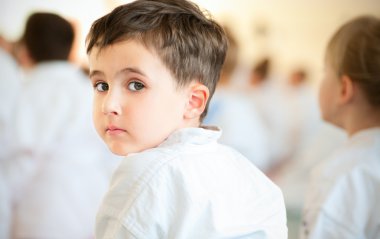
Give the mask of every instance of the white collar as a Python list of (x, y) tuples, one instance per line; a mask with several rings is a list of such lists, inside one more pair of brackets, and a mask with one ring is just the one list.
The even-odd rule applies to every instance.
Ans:
[(351, 142), (356, 141), (354, 142), (362, 140), (364, 138), (373, 137), (377, 135), (380, 135), (380, 127), (374, 127), (372, 128), (364, 129), (359, 131), (355, 133), (350, 137), (352, 139), (350, 140)]
[(166, 140), (159, 145), (159, 147), (164, 147), (180, 143), (189, 143), (191, 144), (200, 145), (208, 143), (215, 141), (219, 138), (220, 138), (222, 132), (218, 127), (210, 126), (199, 126), (201, 127), (195, 128), (196, 127), (177, 129), (179, 130), (174, 131)]

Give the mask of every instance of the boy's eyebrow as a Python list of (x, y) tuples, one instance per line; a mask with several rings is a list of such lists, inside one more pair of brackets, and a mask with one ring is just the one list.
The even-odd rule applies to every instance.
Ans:
[(145, 77), (146, 77), (146, 74), (144, 72), (137, 68), (131, 67), (127, 67), (122, 69), (116, 73), (117, 75), (122, 74), (128, 72), (136, 73), (141, 75)]
[(92, 71), (90, 71), (89, 76), (89, 78), (91, 78), (96, 75), (99, 75), (104, 76), (104, 73), (100, 71), (96, 70)]
[[(136, 73), (146, 77), (146, 74), (142, 71), (137, 68), (129, 67), (125, 67), (127, 68), (124, 68), (120, 70), (115, 74), (118, 75), (128, 72)], [(94, 70), (89, 73), (89, 78), (93, 78), (91, 77), (98, 75), (104, 76), (105, 74), (103, 72), (98, 70)]]

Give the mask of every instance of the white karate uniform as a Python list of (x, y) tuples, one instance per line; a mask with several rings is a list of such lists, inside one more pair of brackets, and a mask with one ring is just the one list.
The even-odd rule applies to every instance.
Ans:
[(19, 93), (21, 80), (21, 73), (14, 59), (0, 47), (0, 223), (0, 238), (8, 238), (10, 234), (11, 208), (11, 199), (9, 196), (9, 192), (10, 188), (8, 187), (4, 173), (2, 173), (1, 169), (5, 163), (11, 142), (11, 133), (9, 129), (12, 122), (12, 111), (14, 110), (16, 101)]
[(21, 81), (21, 72), (15, 60), (6, 52), (0, 47), (0, 101), (1, 99), (0, 108), (0, 143), (2, 150), (0, 150), (0, 160), (4, 158), (7, 151), (5, 149), (9, 147), (10, 142), (10, 138), (9, 126), (12, 120), (11, 114), (15, 107), (15, 104), (19, 94)]
[(282, 239), (287, 237), (286, 215), (282, 193), (267, 177), (243, 156), (231, 148), (217, 143), (221, 131), (202, 128), (185, 128), (174, 132), (159, 146), (139, 153), (130, 155), (123, 160), (113, 176), (110, 188), (97, 215), (96, 232), (96, 239), (161, 238), (191, 239), (234, 238), (260, 238)]
[(268, 136), (270, 144), (270, 160), (268, 164), (270, 168), (275, 167), (278, 163), (291, 157), (297, 145), (294, 136), (295, 136), (293, 126), (293, 118), (290, 105), (289, 104), (289, 99), (279, 79), (268, 79), (252, 90), (251, 94), (253, 107), (256, 107), (260, 116), (267, 127), (268, 131)]
[(353, 135), (343, 147), (338, 150), (320, 166), (313, 171), (305, 206), (301, 234), (301, 238), (317, 239), (321, 238), (328, 239), (336, 238), (353, 239), (376, 239), (380, 238), (380, 206), (379, 208), (380, 197), (380, 128), (374, 128), (361, 131)]
[(292, 143), (293, 151), (289, 153), (292, 158), (298, 153), (302, 151), (307, 145), (309, 141), (314, 139), (314, 138), (318, 132), (318, 126), (320, 123), (321, 119), (317, 95), (315, 91), (306, 83), (302, 84), (297, 86), (289, 86), (283, 87), (283, 104), (286, 104), (289, 111), (290, 112), (286, 112), (289, 119), (288, 122), (289, 131), (288, 142)]
[(87, 239), (93, 237), (96, 212), (102, 197), (106, 191), (109, 180), (107, 176), (109, 172), (104, 168), (105, 160), (113, 160), (108, 163), (114, 163), (114, 158), (107, 158), (111, 155), (96, 134), (91, 120), (91, 106), (92, 88), (89, 81), (80, 69), (66, 62), (57, 61), (39, 64), (27, 75), (13, 120), (13, 147), (9, 162), (4, 170), (8, 183), (12, 189), (13, 211), (13, 224), (12, 233), (14, 238), (79, 238)]
[(308, 186), (308, 178), (312, 169), (324, 159), (328, 157), (337, 148), (343, 145), (343, 143), (347, 140), (347, 136), (343, 130), (321, 120), (320, 123), (315, 125), (317, 133), (311, 140), (302, 147), (301, 151), (296, 154), (294, 158), (281, 168), (272, 179), (281, 189), (283, 193), (288, 217), (289, 238), (299, 238), (302, 212), (304, 204), (306, 190)]
[(222, 88), (218, 88), (215, 93), (210, 103), (207, 115), (203, 121), (205, 125), (217, 125), (222, 129), (223, 133), (219, 140), (220, 143), (230, 146), (240, 152), (252, 162), (256, 166), (261, 170), (265, 172), (270, 167), (269, 156), (269, 142), (267, 129), (265, 125), (262, 121), (256, 110), (250, 103), (249, 99), (242, 93)]

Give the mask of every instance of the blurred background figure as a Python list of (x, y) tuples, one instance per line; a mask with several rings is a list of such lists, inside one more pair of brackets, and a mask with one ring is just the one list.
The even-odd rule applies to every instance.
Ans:
[(300, 151), (302, 151), (304, 146), (315, 136), (318, 126), (321, 122), (320, 114), (318, 104), (316, 91), (313, 87), (308, 77), (308, 73), (305, 67), (298, 67), (291, 71), (285, 85), (285, 98), (289, 105), (290, 109), (289, 116), (290, 114), (291, 128), (293, 129), (292, 136), (295, 147), (294, 151), (291, 156), (293, 157)]
[(268, 167), (268, 159), (269, 153), (267, 133), (264, 126), (255, 109), (251, 107), (248, 97), (240, 91), (233, 89), (232, 84), (234, 73), (238, 64), (238, 47), (237, 42), (228, 28), (224, 27), (229, 41), (229, 46), (226, 58), (216, 90), (210, 104), (207, 115), (202, 124), (209, 125), (215, 125), (221, 128), (223, 132), (219, 142), (234, 147), (251, 161), (255, 165), (261, 170), (266, 171)]
[[(12, 43), (9, 42), (0, 35), (0, 64), (1, 68), (0, 77), (0, 98), (1, 102), (0, 107), (0, 145), (6, 148), (9, 141), (10, 134), (8, 125), (9, 126), (12, 119), (11, 115), (15, 105), (20, 90), (21, 78), (21, 72), (15, 60), (12, 55)], [(0, 159), (4, 159), (4, 151), (0, 150)]]
[(291, 157), (291, 155), (294, 151), (295, 147), (295, 142), (293, 136), (294, 129), (292, 123), (290, 105), (285, 93), (281, 80), (271, 75), (271, 62), (270, 58), (265, 57), (254, 65), (250, 77), (250, 92), (252, 108), (257, 108), (259, 115), (264, 123), (269, 135), (269, 144), (270, 148), (268, 166), (268, 173), (270, 173), (277, 168), (279, 164)]
[(380, 238), (380, 209), (378, 205), (380, 198), (380, 77), (380, 18), (366, 15), (351, 19), (337, 29), (326, 46), (324, 76), (321, 82), (319, 92), (319, 104), (323, 120), (344, 130), (348, 137), (342, 146), (334, 149), (333, 153), (320, 160), (317, 167), (313, 168), (308, 184), (300, 234), (301, 238), (315, 239), (322, 238), (363, 238), (374, 239)]
[(301, 69), (295, 69), (295, 70), (291, 72), (289, 79), (289, 84), (296, 87), (304, 85), (304, 84), (307, 80), (307, 73), (304, 69), (300, 68)]
[(80, 68), (70, 63), (68, 59), (72, 47), (74, 36), (73, 26), (65, 19), (56, 14), (43, 12), (33, 14), (28, 18), (23, 36), (17, 44), (15, 52), (18, 61), (25, 71), (18, 99), (11, 115), (13, 120), (8, 126), (11, 131), (10, 145), (4, 149), (6, 158), (2, 160), (1, 174), (5, 179), (11, 211), (11, 217), (3, 224), (10, 225), (9, 238), (91, 238), (93, 234), (93, 228), (96, 212), (101, 199), (108, 185), (109, 177), (116, 161), (110, 154), (96, 134), (92, 124), (91, 115), (92, 88), (89, 81)]
[[(289, 130), (288, 142), (283, 142), (284, 145), (289, 145), (289, 141), (294, 146), (293, 150), (281, 164), (277, 165), (276, 169), (272, 173), (272, 179), (280, 185), (285, 194), (290, 194), (285, 197), (291, 208), (296, 204), (302, 203), (304, 184), (303, 176), (308, 173), (308, 166), (312, 167), (321, 157), (324, 157), (325, 151), (329, 151), (340, 142), (340, 137), (334, 135), (340, 135), (332, 128), (324, 125), (321, 119), (316, 94), (308, 78), (307, 70), (303, 67), (298, 67), (293, 69), (285, 80), (283, 90), (284, 97), (282, 105), (286, 104), (288, 112), (286, 112), (289, 124), (287, 126)], [(336, 139), (332, 142), (327, 138)], [(298, 212), (301, 209), (297, 208)]]
[[(10, 147), (11, 133), (9, 127), (12, 123), (12, 111), (15, 107), (15, 103), (18, 97), (21, 81), (21, 73), (14, 59), (11, 54), (12, 46), (7, 40), (0, 36), (0, 64), (1, 68), (0, 75), (0, 102), (1, 100), (0, 109), (0, 143), (1, 147), (0, 154), (0, 168), (3, 168), (3, 166), (7, 157), (5, 149)], [(0, 238), (8, 238), (10, 233), (11, 219), (11, 206), (10, 208), (11, 200), (8, 185), (7, 186), (5, 175), (1, 172), (0, 175)]]
[(264, 58), (255, 64), (252, 70), (250, 81), (250, 84), (255, 88), (263, 87), (265, 85), (269, 85), (267, 84), (272, 83), (272, 81), (269, 81), (269, 75), (270, 71), (271, 63), (269, 58)]
[(294, 238), (298, 237), (298, 229), (301, 222), (301, 216), (304, 194), (306, 187), (307, 178), (311, 168), (320, 160), (330, 153), (335, 147), (340, 145), (344, 138), (344, 134), (337, 129), (325, 125), (320, 118), (317, 97), (315, 90), (308, 78), (308, 74), (305, 67), (294, 68), (290, 73), (288, 77), (284, 76), (271, 76), (271, 62), (268, 58), (264, 58), (255, 65), (251, 73), (251, 93), (253, 106), (258, 107), (260, 115), (265, 123), (269, 133), (270, 157), (270, 167), (267, 174), (283, 191), (287, 209), (288, 224), (289, 232), (289, 238)]
[(328, 124), (321, 121), (321, 122), (315, 125), (315, 132), (303, 145), (292, 158), (278, 168), (276, 172), (272, 176), (273, 181), (281, 188), (283, 192), (287, 210), (288, 227), (290, 238), (298, 238), (301, 221), (301, 215), (307, 189), (308, 178), (313, 167), (314, 167), (323, 160), (328, 157), (328, 155), (343, 144), (347, 137), (343, 130)]

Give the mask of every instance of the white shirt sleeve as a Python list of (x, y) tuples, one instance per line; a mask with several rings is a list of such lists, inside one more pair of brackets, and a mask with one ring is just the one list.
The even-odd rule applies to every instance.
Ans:
[(108, 214), (104, 209), (98, 212), (97, 220), (96, 235), (96, 239), (136, 239), (138, 238), (134, 235), (124, 226), (123, 225), (121, 221), (123, 219), (118, 219), (118, 218)]

